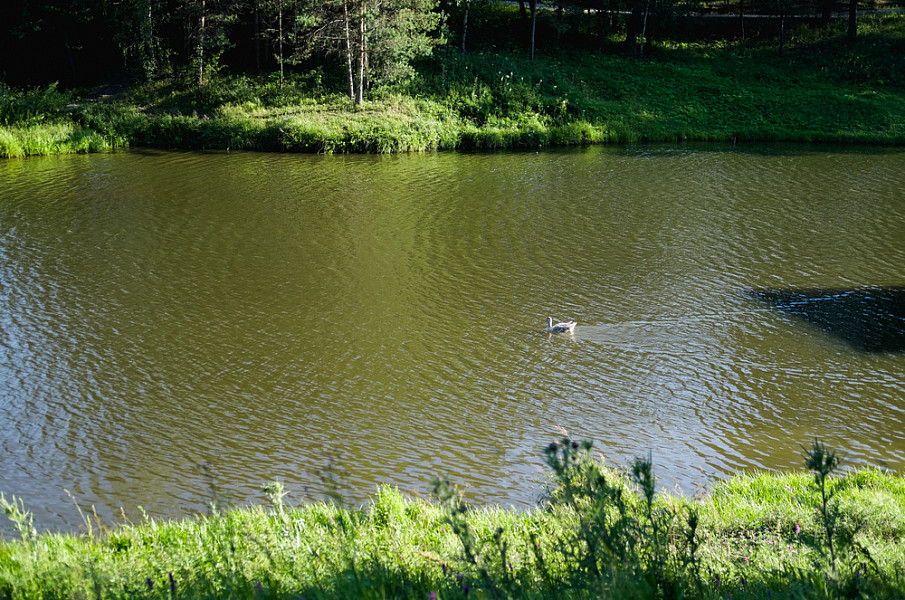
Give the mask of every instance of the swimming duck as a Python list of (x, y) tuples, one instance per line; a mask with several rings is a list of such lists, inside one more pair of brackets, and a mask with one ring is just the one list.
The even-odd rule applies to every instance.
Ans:
[(547, 327), (548, 331), (556, 333), (572, 333), (576, 325), (576, 321), (561, 322), (553, 325), (553, 321), (552, 317), (547, 317)]

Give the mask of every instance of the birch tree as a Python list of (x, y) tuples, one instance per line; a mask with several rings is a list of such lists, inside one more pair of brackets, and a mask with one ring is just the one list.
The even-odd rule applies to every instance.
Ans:
[(435, 11), (437, 0), (330, 0), (319, 2), (308, 1), (307, 10), (301, 11), (310, 42), (308, 51), (319, 50), (341, 56), (350, 100), (357, 104), (362, 104), (367, 91), (374, 85), (398, 83), (414, 75), (412, 63), (417, 58), (430, 54), (435, 46), (442, 41), (435, 34), (440, 22), (440, 14)]
[(232, 45), (229, 35), (229, 27), (238, 21), (237, 11), (238, 3), (227, 0), (183, 0), (177, 15), (182, 20), (186, 33), (186, 54), (191, 57), (189, 61), (194, 72), (197, 85), (203, 86), (217, 68), (219, 59), (223, 52)]
[[(278, 66), (280, 87), (284, 85), (286, 65), (291, 63), (296, 51), (296, 36), (298, 11), (297, 0), (256, 0), (254, 18), (261, 38), (269, 43)], [(260, 58), (256, 56), (256, 63), (260, 66)]]

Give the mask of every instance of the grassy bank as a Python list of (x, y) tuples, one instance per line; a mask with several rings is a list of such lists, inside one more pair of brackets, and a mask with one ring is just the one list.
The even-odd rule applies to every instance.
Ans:
[(868, 470), (836, 476), (836, 456), (817, 443), (806, 455), (809, 472), (780, 475), (738, 476), (716, 487), (706, 498), (696, 500), (657, 493), (648, 461), (640, 460), (622, 473), (594, 461), (589, 444), (563, 439), (544, 451), (552, 472), (550, 493), (544, 506), (530, 512), (466, 506), (448, 482), (435, 480), (432, 501), (409, 500), (389, 487), (380, 488), (368, 505), (353, 510), (335, 502), (289, 506), (278, 483), (264, 488), (273, 505), (229, 510), (182, 521), (145, 521), (104, 528), (87, 516), (83, 535), (36, 534), (21, 503), (4, 499), (5, 509), (21, 532), (22, 540), (0, 542), (0, 598), (294, 598), (901, 598), (905, 593), (905, 483), (901, 477)]
[(417, 80), (403, 87), (377, 89), (363, 107), (355, 107), (317, 71), (291, 77), (282, 88), (272, 78), (224, 77), (202, 87), (164, 83), (134, 87), (111, 97), (88, 98), (87, 93), (61, 92), (54, 87), (26, 92), (0, 88), (0, 156), (104, 151), (134, 145), (166, 147), (311, 152), (399, 152), (445, 149), (490, 149), (597, 143), (700, 141), (782, 141), (905, 144), (905, 18), (895, 15), (860, 20), (857, 46), (846, 48), (842, 23), (821, 31), (800, 27), (789, 39), (782, 57), (771, 42), (715, 42), (698, 44), (658, 43), (645, 61), (621, 57), (615, 46), (598, 53), (576, 52), (539, 57), (531, 63), (519, 52), (500, 51), (463, 53), (448, 47), (420, 66)]

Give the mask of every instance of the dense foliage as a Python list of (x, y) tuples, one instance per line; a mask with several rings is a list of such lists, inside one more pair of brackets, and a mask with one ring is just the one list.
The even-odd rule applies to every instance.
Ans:
[(0, 504), (20, 532), (17, 541), (0, 541), (0, 599), (253, 598), (410, 598), (414, 599), (519, 598), (721, 599), (726, 598), (901, 598), (905, 592), (905, 480), (869, 469), (839, 476), (837, 455), (817, 442), (806, 454), (807, 474), (736, 476), (697, 500), (657, 492), (650, 460), (639, 459), (625, 471), (612, 470), (593, 457), (590, 444), (563, 439), (545, 449), (552, 480), (546, 501), (532, 512), (468, 506), (448, 480), (434, 480), (431, 500), (410, 500), (388, 487), (381, 488), (370, 503), (359, 508), (345, 507), (337, 493), (331, 502), (289, 506), (279, 481), (263, 487), (273, 506), (223, 510), (214, 503), (208, 515), (176, 522), (148, 520), (108, 527), (86, 512), (83, 534), (37, 534), (22, 500), (0, 498)]
[[(57, 81), (70, 88), (125, 76), (144, 81), (182, 78), (203, 84), (225, 70), (235, 74), (257, 74), (321, 68), (347, 85), (350, 75), (358, 86), (397, 81), (411, 75), (410, 63), (445, 39), (456, 48), (475, 50), (515, 46), (524, 50), (536, 46), (548, 54), (567, 50), (600, 51), (615, 35), (620, 41), (618, 52), (641, 57), (652, 42), (662, 40), (698, 41), (716, 38), (774, 37), (797, 21), (824, 28), (839, 10), (885, 8), (900, 0), (562, 0), (538, 6), (534, 0), (509, 3), (495, 0), (19, 0), (0, 3), (0, 80), (17, 87), (42, 86)], [(777, 19), (745, 19), (746, 15), (773, 16)], [(715, 11), (729, 18), (714, 18)]]
[(86, 85), (101, 79), (128, 77), (146, 81), (184, 77), (202, 86), (224, 70), (261, 73), (277, 70), (283, 75), (286, 67), (302, 63), (313, 65), (325, 63), (355, 79), (358, 86), (401, 80), (410, 75), (409, 61), (430, 52), (439, 39), (437, 32), (441, 16), (432, 0), (80, 0), (27, 0), (0, 4), (0, 54), (4, 59), (0, 79), (15, 84), (45, 84), (57, 80), (72, 85)]

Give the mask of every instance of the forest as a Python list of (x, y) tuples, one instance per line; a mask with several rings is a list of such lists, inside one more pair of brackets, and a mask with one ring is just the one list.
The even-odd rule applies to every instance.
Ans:
[(283, 78), (287, 71), (306, 72), (320, 68), (360, 102), (367, 89), (387, 83), (397, 83), (413, 76), (412, 64), (441, 44), (468, 50), (519, 48), (533, 58), (534, 52), (609, 51), (643, 58), (646, 47), (657, 40), (710, 41), (719, 38), (781, 37), (798, 21), (825, 28), (835, 16), (846, 18), (849, 44), (856, 35), (856, 12), (896, 7), (881, 0), (577, 0), (540, 4), (533, 0), (514, 2), (491, 0), (25, 0), (0, 4), (0, 81), (15, 88), (59, 83), (63, 87), (83, 87), (110, 80), (146, 81), (178, 78), (201, 86), (219, 74), (276, 74)]

